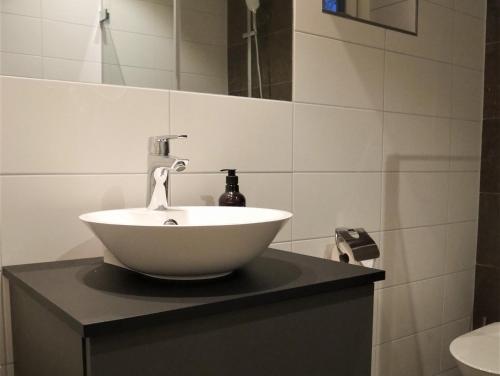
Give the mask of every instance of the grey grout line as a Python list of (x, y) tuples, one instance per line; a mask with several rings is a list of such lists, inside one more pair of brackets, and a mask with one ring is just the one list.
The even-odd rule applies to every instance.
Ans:
[[(386, 52), (387, 36), (388, 32), (385, 29), (384, 36), (384, 49), (382, 81), (382, 108), (385, 109), (386, 80), (387, 76), (387, 50)], [(379, 228), (382, 228), (384, 217), (384, 213), (385, 211), (383, 206), (385, 201), (384, 198), (384, 182), (385, 180), (382, 175), (380, 178), (379, 190), (380, 188), (379, 199)], [(385, 121), (386, 123), (386, 113), (385, 110), (382, 114), (381, 154), (380, 161), (380, 170), (383, 171), (384, 169), (384, 162), (385, 158), (384, 147)], [(377, 311), (379, 309), (377, 305)]]
[(384, 40), (384, 47), (380, 47), (376, 46), (359, 43), (360, 42), (349, 41), (337, 38), (331, 36), (323, 35), (307, 31), (295, 30), (294, 32), (306, 35), (333, 40), (344, 43), (349, 44), (355, 45), (363, 47), (370, 48), (389, 53), (397, 54), (405, 56), (423, 60), (440, 64), (444, 64), (453, 67), (458, 67), (466, 69), (477, 72), (484, 72), (484, 67), (483, 69), (479, 69), (472, 67), (459, 64), (453, 62), (453, 59), (449, 61), (440, 60), (423, 56), (400, 51), (387, 48)]
[[(296, 104), (300, 104), (314, 106), (320, 106), (331, 107), (339, 109), (344, 109), (364, 111), (383, 112), (395, 114), (399, 114), (413, 116), (418, 116), (422, 117), (443, 119), (461, 121), (473, 122), (481, 124), (482, 119), (478, 119), (462, 118), (450, 116), (445, 116), (429, 114), (419, 113), (405, 112), (388, 110), (383, 108), (377, 109), (363, 107), (349, 106), (344, 106), (332, 104), (324, 103), (319, 103), (303, 101), (295, 101)], [(477, 125), (478, 128), (482, 125)], [(496, 117), (491, 119), (497, 119)]]
[[(384, 286), (376, 289), (380, 291), (415, 284), (420, 283), (434, 279), (446, 278), (446, 277), (466, 272), (475, 271), (475, 264), (474, 266), (456, 271), (446, 272), (429, 277), (414, 280), (400, 283), (387, 286)], [(444, 311), (444, 298), (443, 301), (443, 310), (441, 313), (441, 320), (443, 319)], [(443, 298), (445, 293), (444, 289), (445, 286), (443, 282)]]
[[(370, 174), (393, 175), (397, 174), (401, 175), (418, 174), (465, 174), (480, 174), (480, 170), (424, 170), (414, 171), (410, 170), (390, 171), (365, 171), (361, 170), (357, 171), (344, 171), (340, 170), (324, 171), (288, 171), (284, 170), (268, 171), (249, 171), (241, 170), (240, 174), (246, 174), (250, 175), (261, 174), (284, 174), (307, 175), (315, 174), (322, 175), (360, 174)], [(47, 177), (56, 176), (66, 176), (70, 177), (79, 176), (110, 176), (121, 175), (125, 176), (132, 175), (146, 175), (148, 172), (73, 172), (51, 173), (35, 172), (31, 173), (22, 172), (18, 173), (0, 173), (0, 177), (38, 177), (43, 176)], [(190, 172), (180, 173), (175, 173), (172, 175), (219, 175), (222, 173), (218, 171), (195, 172), (191, 171)], [(500, 194), (499, 193), (479, 192), (486, 194)]]
[(46, 65), (44, 59), (45, 50), (44, 47), (44, 30), (43, 15), (43, 11), (42, 0), (40, 0), (40, 44), (41, 42), (40, 48), (41, 60), (40, 58), (41, 70), (41, 75), (45, 80), (46, 74)]
[[(448, 322), (439, 324), (439, 325), (415, 332), (411, 334), (399, 337), (374, 345), (374, 347), (381, 346), (390, 343), (409, 338), (413, 337), (421, 333), (423, 333), (435, 330), (444, 328), (446, 326), (465, 320), (472, 320), (472, 312), (468, 315)], [(444, 371), (443, 369), (442, 371), (438, 371), (440, 372)]]
[(145, 172), (138, 173), (118, 172), (106, 172), (104, 173), (4, 173), (0, 174), (0, 177), (61, 177), (68, 176), (66, 177), (85, 176), (145, 176), (148, 174)]
[[(392, 229), (388, 229), (368, 230), (369, 233), (379, 233), (400, 231), (409, 230), (422, 229), (429, 228), (442, 227), (450, 225), (470, 223), (476, 223), (478, 219), (469, 219), (471, 220), (455, 221), (448, 222), (442, 223), (416, 226), (396, 228)], [(332, 231), (332, 235), (307, 237), (305, 238), (293, 238), (290, 240), (295, 242), (302, 241), (316, 240), (329, 239), (335, 237)]]
[(370, 9), (372, 12), (376, 10), (379, 10), (384, 8), (391, 7), (391, 6), (405, 2), (407, 0), (393, 0), (380, 6), (376, 6)]
[[(454, 76), (455, 65), (452, 67), (451, 78), (449, 85), (450, 105), (450, 115), (452, 116), (456, 113), (454, 107), (454, 87), (455, 83)], [(454, 124), (453, 120), (449, 123), (448, 140), (449, 142), (448, 147), (448, 170), (452, 170), (452, 140)], [(450, 184), (451, 174), (448, 173), (446, 180), (447, 187), (446, 188), (446, 219), (450, 218), (450, 206), (451, 202), (450, 195)], [(452, 22), (452, 46), (451, 50), (452, 62), (453, 63), (455, 59), (455, 44), (453, 41), (455, 37), (456, 19), (456, 15), (454, 12)], [(442, 323), (445, 313), (445, 304), (446, 284), (444, 280), (441, 288), (442, 296), (440, 318)], [(448, 236), (447, 232), (444, 238), (445, 240), (444, 258), (445, 262), (443, 272), (446, 272), (447, 257), (448, 251)], [(443, 345), (443, 339), (441, 335), (440, 342), (440, 350)], [(441, 369), (442, 357), (440, 354), (439, 360), (440, 364), (439, 368)], [(485, 67), (483, 63), (483, 72)]]

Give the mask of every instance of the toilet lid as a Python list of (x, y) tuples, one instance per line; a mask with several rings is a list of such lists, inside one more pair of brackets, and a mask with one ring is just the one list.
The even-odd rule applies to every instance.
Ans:
[(494, 374), (500, 375), (500, 321), (486, 326), (456, 338), (450, 345), (450, 352), (455, 358), (469, 367)]

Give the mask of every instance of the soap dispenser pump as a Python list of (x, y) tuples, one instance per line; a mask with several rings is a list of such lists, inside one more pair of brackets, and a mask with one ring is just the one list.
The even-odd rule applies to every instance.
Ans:
[(238, 177), (236, 174), (236, 169), (222, 169), (221, 172), (227, 172), (226, 181), (226, 185), (225, 192), (220, 196), (219, 201), (219, 206), (237, 206), (242, 207), (246, 206), (246, 200), (244, 195), (239, 192)]

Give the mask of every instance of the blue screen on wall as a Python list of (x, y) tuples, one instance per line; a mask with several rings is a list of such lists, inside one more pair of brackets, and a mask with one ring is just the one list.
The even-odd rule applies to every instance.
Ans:
[(333, 12), (344, 12), (345, 10), (345, 0), (323, 0), (323, 9), (324, 11)]

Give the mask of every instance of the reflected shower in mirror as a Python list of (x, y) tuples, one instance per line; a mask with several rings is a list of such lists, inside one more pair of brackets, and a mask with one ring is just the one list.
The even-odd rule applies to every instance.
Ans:
[(418, 0), (323, 0), (323, 10), (324, 12), (368, 23), (387, 28), (412, 34), (417, 34), (417, 20)]
[(71, 81), (190, 91), (283, 100), (291, 100), (292, 76), (292, 0), (40, 0), (34, 1), (0, 0), (0, 9), (2, 26), (1, 73), (5, 75)]
[(292, 0), (178, 0), (181, 5), (180, 10), (179, 88), (182, 90), (281, 100), (291, 100), (292, 86), (292, 45), (293, 21)]

